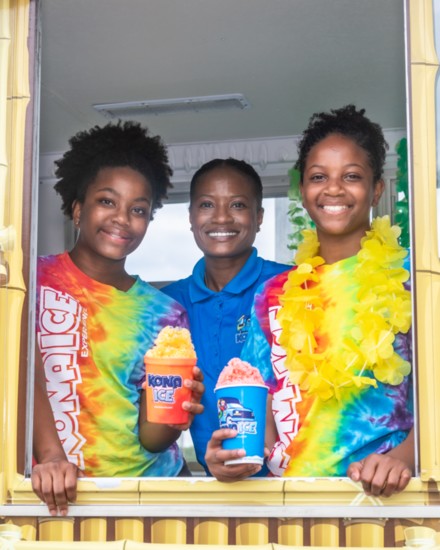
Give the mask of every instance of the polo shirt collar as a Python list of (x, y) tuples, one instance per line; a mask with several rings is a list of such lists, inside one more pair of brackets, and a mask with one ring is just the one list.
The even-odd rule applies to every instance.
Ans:
[[(224, 288), (221, 292), (226, 292), (232, 294), (240, 294), (247, 288), (256, 282), (260, 276), (263, 265), (263, 260), (258, 257), (256, 248), (252, 247), (252, 252), (242, 269)], [(204, 281), (205, 271), (205, 260), (203, 258), (198, 261), (194, 267), (189, 287), (189, 296), (192, 303), (201, 301), (219, 293), (207, 288)]]

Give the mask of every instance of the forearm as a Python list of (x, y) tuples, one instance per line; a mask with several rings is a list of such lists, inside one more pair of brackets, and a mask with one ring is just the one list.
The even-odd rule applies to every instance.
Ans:
[(277, 440), (277, 431), (275, 421), (272, 410), (272, 406), (273, 396), (269, 395), (267, 399), (266, 416), (266, 425), (265, 442), (265, 446), (271, 451)]
[(406, 464), (411, 470), (414, 475), (415, 469), (415, 449), (414, 432), (414, 428), (412, 428), (407, 437), (401, 444), (392, 449), (386, 454), (391, 457), (400, 460)]
[(144, 420), (140, 425), (139, 434), (140, 441), (143, 447), (150, 452), (156, 453), (166, 450), (169, 446), (177, 440), (181, 433), (181, 431), (170, 427), (164, 424), (154, 424)]
[(56, 429), (55, 422), (47, 393), (45, 381), (41, 363), (41, 359), (37, 353), (36, 361), (34, 395), (34, 411), (33, 434), (33, 450), (34, 456), (38, 463), (42, 463), (53, 460), (67, 460), (64, 451)]
[(68, 510), (68, 503), (76, 501), (76, 494), (77, 478), (80, 473), (77, 467), (69, 462), (65, 454), (56, 430), (54, 419), (48, 398), (45, 383), (43, 388), (36, 380), (34, 398), (33, 452), (37, 463), (33, 468), (31, 478), (33, 490), (41, 500), (47, 504), (49, 512), (52, 516), (60, 515), (65, 516)]

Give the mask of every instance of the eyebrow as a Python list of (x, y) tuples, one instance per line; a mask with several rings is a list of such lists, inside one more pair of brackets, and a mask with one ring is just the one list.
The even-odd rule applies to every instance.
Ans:
[[(196, 197), (195, 197), (196, 199), (207, 198), (212, 198), (216, 196), (212, 194), (208, 194), (204, 193), (204, 194), (199, 195)], [(230, 197), (229, 197), (230, 199), (245, 198), (250, 198), (246, 195), (242, 194), (236, 194), (238, 195), (233, 195)]]
[[(353, 167), (358, 167), (363, 169), (365, 167), (361, 164), (355, 163), (350, 163), (342, 166), (344, 166), (344, 168)], [(327, 166), (318, 164), (312, 164), (312, 165), (307, 168), (307, 169), (314, 168), (319, 168), (323, 169)]]
[[(107, 192), (114, 195), (119, 197), (121, 193), (116, 192), (113, 188), (105, 187), (104, 187), (97, 189), (96, 192)], [(146, 197), (141, 196), (141, 197), (136, 198), (135, 197), (134, 202), (145, 202), (150, 203), (151, 201)]]

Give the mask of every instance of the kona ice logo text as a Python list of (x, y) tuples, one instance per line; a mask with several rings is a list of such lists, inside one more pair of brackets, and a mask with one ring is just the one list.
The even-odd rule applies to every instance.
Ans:
[(174, 393), (176, 389), (182, 387), (182, 377), (178, 375), (162, 375), (148, 374), (147, 381), (148, 386), (152, 388), (153, 392), (153, 400), (157, 403), (174, 403)]
[(257, 423), (254, 421), (245, 422), (241, 421), (243, 422), (238, 423), (236, 428), (239, 434), (257, 434)]

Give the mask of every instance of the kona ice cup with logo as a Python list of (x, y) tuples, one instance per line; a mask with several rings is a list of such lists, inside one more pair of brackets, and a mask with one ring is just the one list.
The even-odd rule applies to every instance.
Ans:
[(193, 379), (193, 368), (196, 364), (197, 359), (190, 333), (187, 328), (166, 326), (159, 333), (152, 348), (146, 352), (144, 359), (146, 371), (146, 381), (145, 385), (147, 408), (147, 420), (154, 423), (167, 424), (183, 424), (189, 421), (189, 412), (182, 409), (182, 402), (191, 400), (191, 390), (183, 385), (185, 379)]
[(220, 428), (230, 428), (237, 431), (237, 436), (222, 442), (223, 449), (229, 450), (244, 449), (247, 454), (243, 457), (226, 461), (225, 465), (243, 463), (264, 464), (264, 452), (266, 413), (266, 407), (268, 388), (264, 383), (259, 371), (248, 363), (237, 358), (232, 358), (224, 368), (219, 376), (215, 390)]

